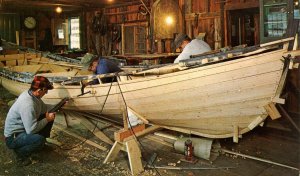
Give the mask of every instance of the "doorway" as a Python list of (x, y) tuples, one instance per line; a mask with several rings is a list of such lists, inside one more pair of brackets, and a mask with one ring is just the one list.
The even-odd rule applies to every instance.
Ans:
[(228, 31), (227, 36), (228, 34), (229, 44), (232, 46), (236, 46), (244, 44), (247, 44), (247, 46), (252, 46), (258, 44), (259, 44), (259, 8), (251, 8), (247, 9), (237, 10), (232, 10), (228, 11), (228, 20), (229, 22), (227, 27)]

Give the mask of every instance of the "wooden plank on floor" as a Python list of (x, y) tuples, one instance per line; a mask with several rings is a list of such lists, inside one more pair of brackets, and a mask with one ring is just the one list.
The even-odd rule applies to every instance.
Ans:
[(113, 145), (114, 142), (105, 134), (97, 128), (97, 124), (98, 123), (94, 124), (87, 119), (83, 117), (80, 117), (81, 124), (82, 124), (91, 132), (102, 141), (111, 145)]
[(65, 129), (60, 127), (57, 125), (55, 125), (55, 129), (56, 128), (70, 135), (71, 136), (72, 136), (82, 141), (86, 141), (84, 142), (86, 143), (103, 151), (107, 151), (108, 150), (107, 148), (96, 143), (88, 139), (82, 137), (70, 131), (65, 128)]

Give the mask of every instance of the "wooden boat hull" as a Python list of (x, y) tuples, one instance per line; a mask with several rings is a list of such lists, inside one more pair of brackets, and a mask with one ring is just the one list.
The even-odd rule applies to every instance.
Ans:
[[(175, 130), (212, 138), (225, 138), (233, 136), (235, 129), (238, 129), (238, 134), (242, 134), (251, 130), (265, 120), (268, 115), (264, 107), (272, 102), (276, 102), (281, 90), (279, 85), (280, 81), (285, 79), (284, 70), (284, 64), (282, 61), (282, 55), (287, 50), (281, 49), (274, 51), (255, 55), (244, 58), (186, 70), (163, 75), (149, 76), (144, 78), (97, 85), (92, 85), (85, 88), (84, 92), (91, 92), (81, 96), (81, 86), (58, 85), (54, 85), (55, 89), (51, 91), (43, 98), (46, 103), (53, 104), (57, 103), (62, 97), (70, 97), (73, 99), (63, 108), (79, 111), (98, 113), (120, 118), (122, 113), (127, 106), (146, 119), (152, 124), (158, 125)], [(16, 82), (2, 77), (2, 85), (16, 95), (29, 87), (29, 84), (19, 83), (22, 86), (15, 90)]]

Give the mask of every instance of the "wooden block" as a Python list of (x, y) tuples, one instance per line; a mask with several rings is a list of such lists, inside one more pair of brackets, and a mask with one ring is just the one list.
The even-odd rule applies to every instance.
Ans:
[(281, 117), (281, 115), (277, 109), (275, 105), (276, 104), (272, 102), (270, 103), (269, 104), (264, 106), (264, 107), (271, 118), (273, 120), (277, 119)]
[(139, 132), (135, 133), (135, 136), (131, 136), (124, 139), (124, 142), (128, 141), (135, 138), (136, 137), (140, 137), (148, 134), (158, 130), (162, 127), (158, 126), (154, 125), (156, 126), (152, 126), (148, 127), (145, 129)]
[(123, 129), (120, 130), (114, 133), (114, 136), (115, 140), (121, 142), (126, 138), (131, 137), (129, 136), (133, 135), (133, 131), (134, 133), (145, 130), (145, 124), (140, 124), (142, 125), (139, 125), (127, 130)]
[(274, 97), (272, 101), (276, 103), (283, 104), (285, 104), (285, 99), (280, 98), (277, 96), (275, 97)]

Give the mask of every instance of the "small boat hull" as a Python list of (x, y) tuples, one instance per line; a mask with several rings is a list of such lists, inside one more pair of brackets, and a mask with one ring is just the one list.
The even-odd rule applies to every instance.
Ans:
[[(83, 92), (87, 94), (82, 95), (81, 86), (54, 84), (55, 89), (50, 91), (43, 99), (47, 104), (56, 104), (62, 97), (70, 97), (73, 99), (64, 106), (65, 109), (96, 113), (121, 118), (124, 110), (129, 107), (152, 124), (159, 125), (174, 130), (206, 137), (215, 138), (225, 138), (234, 136), (237, 128), (239, 134), (246, 133), (264, 121), (268, 114), (264, 107), (270, 103), (275, 102), (281, 91), (279, 85), (285, 78), (284, 71), (284, 64), (281, 58), (286, 49), (280, 49), (274, 51), (258, 54), (243, 58), (185, 70), (162, 75), (146, 76), (139, 79), (127, 80), (111, 83), (87, 86)], [(2, 85), (13, 93), (17, 95), (24, 90), (28, 89), (29, 85), (22, 83), (17, 83), (20, 87), (14, 90), (17, 82), (2, 77)]]

